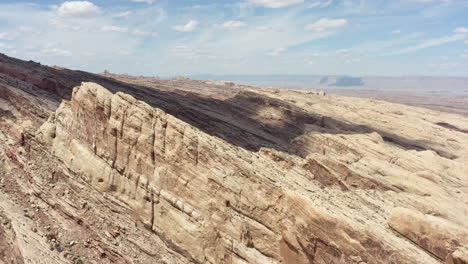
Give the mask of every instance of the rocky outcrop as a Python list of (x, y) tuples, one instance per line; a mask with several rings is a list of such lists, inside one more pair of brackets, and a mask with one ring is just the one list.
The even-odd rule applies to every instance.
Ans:
[[(153, 78), (112, 75), (105, 77), (0, 57), (0, 66), (10, 70), (0, 75), (0, 208), (13, 223), (11, 232), (4, 228), (8, 249), (25, 262), (44, 263), (80, 262), (91, 263), (432, 263), (459, 263), (464, 260), (467, 209), (468, 141), (468, 120), (458, 116), (370, 100), (239, 85), (229, 86), (182, 78), (166, 80)], [(26, 74), (30, 80), (50, 79), (64, 87), (63, 94), (17, 76), (16, 72)], [(17, 246), (11, 246), (15, 231)], [(441, 121), (452, 126), (441, 126)]]
[[(136, 210), (149, 228), (177, 251), (193, 261), (201, 263), (371, 263), (413, 263), (414, 250), (382, 240), (378, 235), (385, 230), (368, 228), (354, 219), (346, 219), (335, 212), (329, 213), (314, 205), (313, 197), (302, 193), (306, 186), (312, 192), (324, 192), (323, 187), (311, 184), (316, 179), (325, 186), (344, 186), (325, 166), (314, 160), (285, 163), (277, 162), (282, 159), (295, 160), (287, 155), (283, 158), (268, 151), (255, 153), (227, 144), (223, 140), (210, 136), (162, 111), (122, 93), (113, 94), (101, 86), (91, 83), (85, 83), (74, 89), (71, 102), (64, 102), (48, 122), (43, 125), (36, 137), (46, 144), (51, 145), (51, 149), (69, 168), (83, 177), (94, 187), (102, 191), (111, 193)], [(420, 263), (431, 263), (431, 256), (420, 255)], [(284, 179), (284, 167), (286, 163), (293, 167)]]
[(396, 231), (436, 256), (442, 260), (447, 260), (447, 263), (459, 261), (455, 259), (461, 259), (464, 251), (456, 248), (468, 245), (468, 231), (462, 227), (457, 226), (445, 220), (435, 216), (427, 215), (411, 210), (403, 208), (395, 208), (392, 211), (388, 221), (390, 227), (391, 227)]
[(448, 255), (447, 263), (450, 264), (467, 264), (468, 262), (468, 248), (459, 248), (453, 252), (449, 257)]
[[(260, 157), (249, 154), (244, 150), (224, 144), (219, 140), (208, 136), (158, 109), (153, 108), (124, 94), (118, 93), (114, 95), (98, 85), (87, 83), (74, 89), (72, 102), (62, 104), (51, 121), (43, 126), (38, 138), (53, 145), (54, 154), (61, 158), (71, 169), (85, 177), (95, 188), (112, 193), (135, 209), (152, 229), (190, 259), (197, 262), (226, 263), (243, 261), (262, 263), (275, 263), (283, 261), (283, 254), (292, 255), (301, 262), (315, 256), (308, 244), (316, 242), (305, 240), (298, 243), (297, 238), (300, 226), (302, 232), (311, 232), (307, 217), (304, 223), (296, 227), (291, 220), (317, 213), (311, 208), (307, 210), (307, 203), (296, 197), (289, 195), (263, 177), (255, 175), (257, 171), (253, 166)], [(321, 258), (340, 259), (346, 257), (337, 250), (325, 250), (319, 254)], [(317, 224), (332, 222), (321, 216), (315, 217)], [(299, 203), (297, 209), (287, 205)], [(283, 250), (279, 249), (282, 243), (287, 243)]]
[(18, 243), (16, 239), (16, 234), (12, 226), (11, 221), (0, 209), (0, 260), (8, 261), (8, 263), (17, 264), (23, 264), (24, 262), (21, 252), (18, 247)]

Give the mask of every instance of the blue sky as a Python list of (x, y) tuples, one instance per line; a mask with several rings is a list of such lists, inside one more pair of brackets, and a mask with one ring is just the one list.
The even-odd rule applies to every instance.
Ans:
[(0, 0), (0, 52), (23, 59), (94, 72), (100, 72), (106, 69), (112, 72), (156, 76), (168, 76), (202, 74), (335, 74), (358, 75), (433, 75), (468, 76), (468, 1), (462, 0), (225, 0), (99, 0), (77, 1), (39, 0)]

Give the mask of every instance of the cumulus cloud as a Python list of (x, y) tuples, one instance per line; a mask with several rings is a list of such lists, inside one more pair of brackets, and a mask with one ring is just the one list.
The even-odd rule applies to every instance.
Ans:
[(319, 2), (321, 1), (312, 3), (307, 7), (310, 8), (314, 8), (318, 7), (323, 8), (330, 6), (333, 2), (333, 0), (327, 0), (329, 1)]
[(95, 16), (99, 14), (99, 7), (88, 1), (69, 1), (62, 3), (57, 9), (57, 13), (61, 16), (82, 17), (91, 17)]
[(247, 26), (246, 22), (238, 21), (230, 20), (232, 21), (227, 21), (220, 25), (218, 26), (221, 28), (232, 30), (241, 28)]
[(468, 40), (463, 42), (465, 43), (464, 44), (468, 45)]
[(305, 25), (305, 29), (311, 31), (325, 31), (329, 29), (338, 28), (344, 26), (348, 23), (346, 19), (331, 19), (323, 18), (313, 23)]
[(193, 32), (197, 29), (199, 22), (195, 20), (190, 20), (187, 24), (183, 25), (178, 25), (173, 27), (175, 30), (183, 32)]
[(401, 30), (394, 30), (390, 32), (393, 34), (400, 34), (401, 32)]
[(305, 1), (303, 0), (247, 0), (251, 3), (255, 4), (255, 5), (264, 7), (269, 8), (279, 8), (302, 3)]
[(468, 28), (464, 27), (459, 27), (455, 29), (454, 32), (457, 33), (468, 33)]

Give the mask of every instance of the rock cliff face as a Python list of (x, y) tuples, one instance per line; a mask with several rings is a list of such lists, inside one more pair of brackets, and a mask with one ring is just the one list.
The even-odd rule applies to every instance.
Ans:
[[(220, 87), (205, 83), (199, 95), (193, 87), (202, 83), (185, 79), (169, 80), (128, 78), (117, 80), (80, 72), (64, 71), (70, 79), (64, 78), (59, 70), (42, 66), (5, 61), (1, 75), (0, 158), (1, 185), (0, 220), (0, 260), (18, 263), (191, 263), (466, 263), (468, 202), (468, 133), (468, 120), (458, 116), (370, 100), (241, 86), (229, 84), (222, 96), (212, 97)], [(54, 80), (61, 93), (29, 80), (44, 77)], [(34, 77), (18, 79), (17, 72)], [(26, 243), (34, 244), (34, 249), (25, 248)], [(94, 81), (76, 84), (79, 79)], [(176, 82), (177, 90), (170, 88)], [(443, 122), (452, 126), (439, 126)]]
[[(342, 191), (355, 187), (367, 189), (390, 190), (394, 188), (354, 174), (345, 167), (341, 167), (343, 171), (333, 172), (316, 159), (311, 158), (296, 165), (291, 157), (285, 157), (292, 170), (285, 175), (283, 166), (270, 159), (273, 153), (266, 149), (257, 154), (226, 144), (217, 138), (211, 137), (166, 113), (122, 93), (112, 94), (101, 86), (90, 83), (85, 83), (73, 91), (72, 101), (63, 103), (49, 121), (43, 125), (38, 135), (42, 141), (52, 145), (52, 151), (72, 170), (85, 178), (93, 186), (102, 191), (111, 193), (136, 210), (146, 223), (155, 233), (169, 241), (190, 259), (197, 262), (226, 263), (250, 262), (259, 263), (306, 263), (310, 261), (353, 263), (353, 257), (361, 261), (375, 263), (394, 263), (412, 262), (408, 250), (383, 242), (373, 230), (366, 230), (364, 225), (348, 220), (342, 220), (313, 206), (314, 202), (309, 195), (300, 194), (303, 189), (293, 182), (305, 182), (314, 178), (325, 187), (339, 186)], [(332, 168), (341, 166), (325, 160)], [(421, 256), (421, 263), (431, 261)], [(376, 140), (384, 141), (376, 134)], [(446, 254), (437, 256), (445, 258)]]

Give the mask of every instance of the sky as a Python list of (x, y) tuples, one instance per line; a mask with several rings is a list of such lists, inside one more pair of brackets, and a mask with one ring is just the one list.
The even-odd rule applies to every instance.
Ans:
[(0, 52), (17, 58), (93, 72), (109, 71), (115, 73), (154, 76), (170, 76), (206, 74), (218, 74), (223, 75), (238, 74), (271, 75), (278, 74), (343, 75), (362, 76), (366, 75), (395, 76), (413, 75), (468, 76), (468, 0), (212, 0), (99, 0), (77, 1), (41, 0), (0, 0)]

